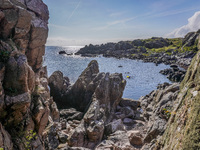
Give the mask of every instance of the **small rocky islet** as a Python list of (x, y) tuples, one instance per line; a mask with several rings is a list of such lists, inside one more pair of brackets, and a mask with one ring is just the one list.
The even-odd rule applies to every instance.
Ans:
[[(126, 85), (126, 81), (121, 74), (117, 73), (113, 74), (99, 72), (98, 61), (91, 61), (75, 83), (71, 84), (68, 78), (63, 76), (63, 73), (59, 71), (54, 72), (49, 78), (47, 75), (47, 67), (42, 66), (42, 57), (44, 54), (46, 41), (48, 33), (48, 17), (49, 19), (48, 7), (40, 0), (2, 0), (0, 4), (0, 82), (0, 149), (11, 150), (23, 150), (27, 149), (34, 150), (49, 150), (53, 149), (68, 150), (82, 150), (93, 149), (100, 150), (109, 149), (132, 150), (170, 150), (175, 149), (179, 150), (200, 149), (199, 142), (199, 123), (200, 99), (199, 94), (200, 85), (199, 74), (200, 70), (199, 31), (187, 34), (184, 39), (173, 39), (155, 38), (144, 40), (136, 40), (129, 42), (110, 43), (99, 46), (90, 45), (82, 49), (77, 53), (85, 53), (85, 55), (102, 54), (105, 56), (120, 57), (124, 57), (134, 59), (141, 59), (145, 61), (152, 61), (156, 63), (162, 63), (171, 64), (171, 70), (161, 71), (175, 81), (183, 80), (181, 83), (177, 82), (170, 84), (166, 83), (158, 85), (157, 89), (137, 100), (122, 98), (123, 91)], [(187, 71), (183, 72), (178, 66), (182, 66), (186, 67)]]

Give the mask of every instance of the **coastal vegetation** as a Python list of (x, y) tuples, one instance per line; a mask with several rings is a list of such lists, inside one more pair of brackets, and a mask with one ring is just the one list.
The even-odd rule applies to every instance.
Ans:
[[(126, 58), (133, 59), (138, 59), (142, 60), (146, 62), (153, 62), (157, 64), (162, 63), (169, 64), (173, 64), (175, 63), (182, 66), (182, 67), (187, 68), (189, 65), (189, 63), (194, 56), (197, 52), (198, 48), (199, 31), (195, 32), (188, 33), (184, 38), (170, 38), (154, 37), (147, 39), (138, 39), (131, 41), (121, 41), (117, 43), (109, 43), (98, 45), (93, 45), (91, 44), (80, 49), (76, 54), (88, 57), (94, 57), (101, 54), (106, 57)], [(184, 61), (186, 57), (188, 61)]]

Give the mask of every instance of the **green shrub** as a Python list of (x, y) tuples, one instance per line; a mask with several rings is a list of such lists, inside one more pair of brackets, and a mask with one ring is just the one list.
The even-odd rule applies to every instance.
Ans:
[(31, 142), (37, 139), (38, 138), (36, 132), (32, 131), (34, 130), (29, 130), (31, 131), (28, 131), (26, 136), (25, 139), (24, 143), (25, 145), (26, 150), (30, 150), (31, 146)]

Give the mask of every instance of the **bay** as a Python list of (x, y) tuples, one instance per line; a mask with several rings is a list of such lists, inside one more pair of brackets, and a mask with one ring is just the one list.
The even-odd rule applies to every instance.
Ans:
[[(108, 58), (100, 56), (96, 57), (82, 57), (78, 55), (60, 55), (59, 52), (64, 50), (68, 53), (75, 53), (82, 47), (78, 46), (70, 46), (62, 47), (50, 46), (46, 46), (46, 52), (44, 58), (44, 64), (48, 69), (48, 75), (50, 76), (53, 72), (58, 70), (62, 71), (65, 76), (69, 77), (71, 83), (74, 83), (82, 72), (87, 66), (91, 60), (98, 60), (100, 72), (122, 73), (127, 82), (126, 87), (124, 91), (123, 97), (126, 98), (138, 99), (142, 96), (144, 96), (149, 93), (153, 90), (156, 89), (157, 85), (166, 82), (170, 82), (165, 76), (159, 73), (159, 71), (170, 67), (168, 65), (160, 64), (157, 66), (153, 63), (145, 63), (141, 61), (128, 59), (123, 58), (125, 59)], [(127, 78), (128, 75), (131, 78)]]

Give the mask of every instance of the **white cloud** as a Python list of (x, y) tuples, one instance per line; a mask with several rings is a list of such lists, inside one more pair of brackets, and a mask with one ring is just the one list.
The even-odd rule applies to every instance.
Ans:
[(176, 29), (170, 33), (165, 36), (170, 37), (183, 37), (189, 32), (198, 31), (196, 30), (200, 29), (200, 11), (196, 12), (195, 13), (192, 17), (191, 16), (188, 20), (188, 24)]

